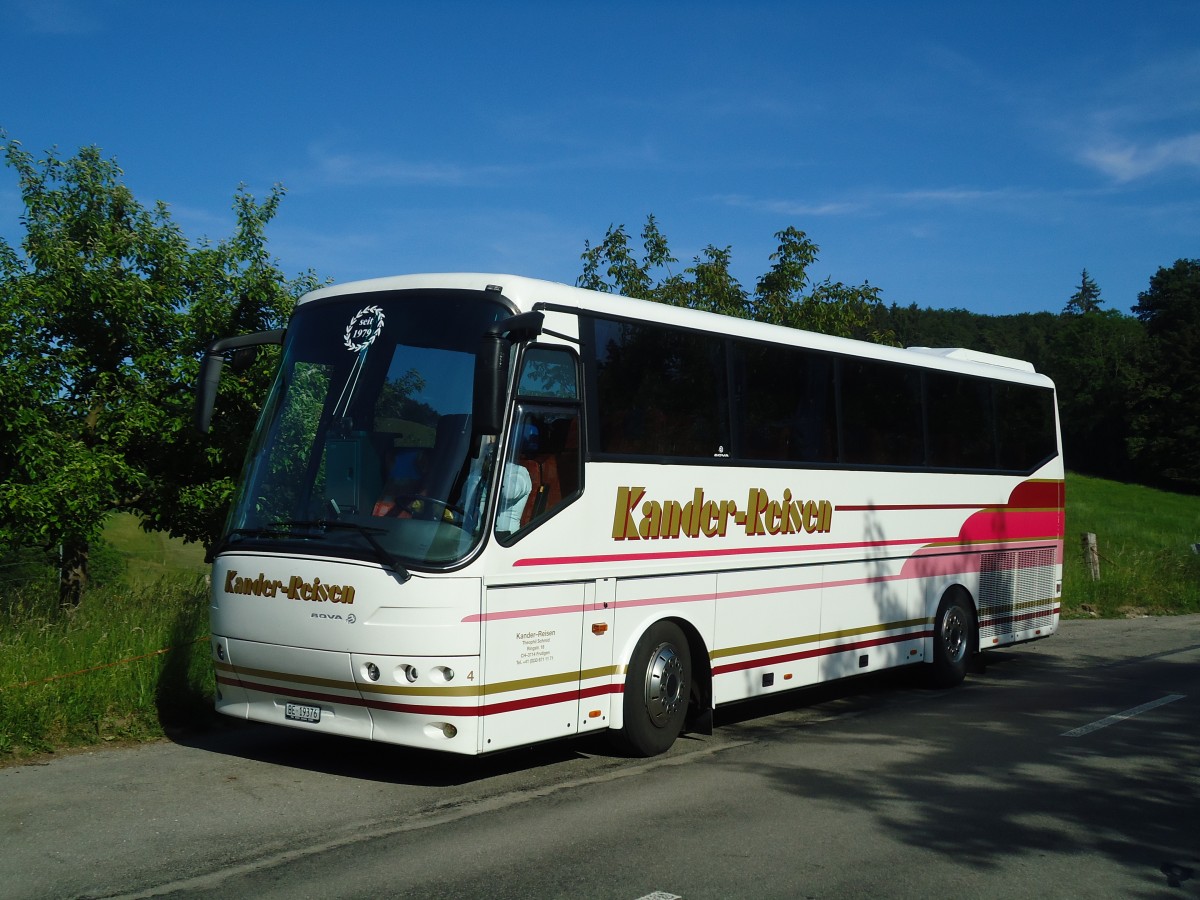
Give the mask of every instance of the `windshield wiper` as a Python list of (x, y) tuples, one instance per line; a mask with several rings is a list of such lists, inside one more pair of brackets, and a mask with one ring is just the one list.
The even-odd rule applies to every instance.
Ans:
[[(274, 523), (271, 528), (276, 529), (275, 533), (286, 533), (285, 529), (313, 528), (323, 530), (348, 530), (357, 533), (371, 546), (380, 561), (396, 570), (401, 577), (402, 583), (410, 579), (411, 575), (399, 559), (379, 543), (375, 535), (388, 533), (388, 529), (368, 527), (354, 522), (326, 519), (315, 519), (313, 520), (286, 520)], [(262, 529), (268, 533), (273, 533), (267, 529)]]
[(222, 543), (222, 549), (237, 537), (281, 538), (286, 537), (317, 538), (315, 534), (296, 534), (297, 529), (348, 530), (356, 532), (371, 546), (380, 562), (394, 569), (404, 583), (412, 577), (400, 560), (379, 543), (374, 535), (387, 533), (387, 529), (379, 528), (372, 528), (351, 522), (326, 519), (312, 520), (281, 520), (264, 527), (234, 529), (229, 532)]

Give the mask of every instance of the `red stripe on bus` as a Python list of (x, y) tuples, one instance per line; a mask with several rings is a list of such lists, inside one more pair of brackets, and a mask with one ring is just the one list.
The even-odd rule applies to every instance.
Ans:
[(393, 712), (417, 714), (431, 716), (469, 716), (480, 717), (566, 702), (572, 702), (611, 693), (620, 693), (624, 686), (609, 684), (527, 698), (468, 706), (427, 705), (367, 699), (361, 697), (331, 694), (282, 686), (267, 685), (218, 676), (217, 682), (279, 697), (321, 701)]
[(878, 504), (856, 505), (835, 505), (834, 509), (838, 512), (867, 512), (890, 511), (962, 510), (969, 509), (978, 510), (996, 507), (995, 503), (966, 503), (964, 504)]
[(721, 548), (703, 550), (689, 550), (637, 553), (602, 554), (587, 556), (528, 558), (516, 560), (513, 567), (645, 561), (679, 559), (716, 558), (743, 555), (807, 552), (821, 550), (854, 549), (866, 549), (895, 546), (920, 545), (956, 540), (956, 537), (931, 537), (882, 541), (847, 542), (793, 545), (774, 547)]
[(933, 636), (933, 630), (926, 630), (888, 636), (845, 644), (833, 645), (769, 657), (759, 658), (713, 667), (712, 672), (713, 676), (731, 672), (782, 664), (789, 662), (846, 652), (850, 652), (866, 648)]

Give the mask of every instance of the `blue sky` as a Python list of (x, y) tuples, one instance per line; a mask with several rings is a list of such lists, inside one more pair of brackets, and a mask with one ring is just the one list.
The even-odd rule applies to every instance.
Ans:
[[(999, 313), (1061, 309), (1087, 268), (1108, 306), (1127, 312), (1158, 267), (1200, 254), (1200, 2), (1076, 3), (626, 2), (161, 2), (157, 0), (0, 0), (5, 75), (0, 85), (0, 126), (34, 152), (95, 144), (118, 161), (141, 202), (166, 201), (189, 237), (221, 238), (232, 229), (231, 197), (240, 182), (261, 197), (278, 181), (290, 192), (269, 232), (270, 248), (288, 274), (310, 268), (335, 281), (419, 271), (499, 271), (574, 282), (584, 244), (621, 222), (635, 233), (653, 212), (683, 268), (705, 245), (732, 246), (734, 273), (748, 289), (767, 268), (777, 230), (800, 227), (822, 248), (815, 276), (879, 286), (885, 302)], [(19, 207), (12, 169), (0, 169), (0, 236), (17, 238)]]

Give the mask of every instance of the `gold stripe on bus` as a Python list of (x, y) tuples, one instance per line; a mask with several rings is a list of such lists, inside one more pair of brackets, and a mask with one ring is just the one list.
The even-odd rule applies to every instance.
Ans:
[(351, 691), (357, 691), (358, 686), (355, 682), (276, 672), (268, 670), (243, 667), (219, 662), (214, 665), (218, 670), (228, 672), (236, 675), (263, 678), (279, 681)]
[(456, 697), (466, 697), (510, 692), (611, 676), (621, 669), (617, 666), (600, 667), (574, 672), (566, 672), (532, 678), (510, 680), (487, 685), (480, 685), (436, 687), (383, 685), (369, 682), (353, 682), (282, 673), (268, 670), (247, 668), (218, 662), (215, 668), (238, 675), (261, 678), (298, 685), (304, 685), (395, 696)]
[(577, 672), (567, 672), (537, 677), (497, 682), (482, 687), (481, 692), (486, 695), (517, 691), (558, 684), (608, 677), (618, 671), (620, 667), (613, 666), (588, 669)]
[(449, 687), (424, 687), (384, 685), (371, 682), (360, 682), (355, 685), (360, 690), (366, 693), (383, 694), (393, 696), (424, 696), (461, 697), (478, 696), (482, 691), (480, 686), (476, 685)]
[(841, 630), (731, 647), (713, 651), (709, 655), (712, 660), (721, 658), (803, 645), (828, 640), (834, 640), (866, 634), (891, 631), (899, 629), (925, 626), (931, 623), (933, 619), (919, 618)]
[(408, 687), (380, 685), (307, 676), (236, 666), (225, 663), (217, 663), (215, 668), (238, 675), (261, 678), (297, 685), (316, 686), (356, 692), (360, 690), (367, 690), (372, 692), (402, 695), (458, 696), (473, 696), (479, 693), (479, 686), (453, 687)]

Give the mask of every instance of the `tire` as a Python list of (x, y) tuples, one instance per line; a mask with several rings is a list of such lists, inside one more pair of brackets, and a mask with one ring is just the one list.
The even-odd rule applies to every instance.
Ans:
[(964, 594), (953, 590), (942, 599), (935, 618), (933, 641), (933, 658), (929, 674), (931, 686), (945, 688), (956, 686), (964, 680), (970, 660), (977, 650), (978, 638), (975, 616), (969, 600)]
[(621, 746), (632, 755), (647, 757), (657, 755), (669, 749), (681, 732), (687, 713), (691, 687), (691, 664), (689, 648), (682, 630), (672, 622), (660, 621), (646, 631), (636, 645), (627, 672), (623, 695), (624, 727), (616, 736)]

